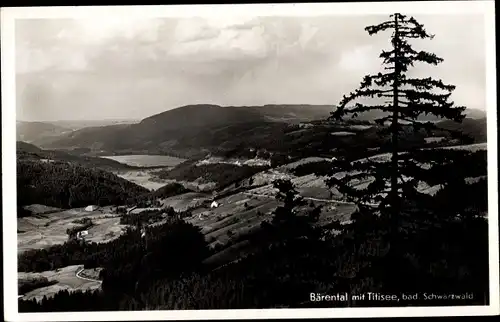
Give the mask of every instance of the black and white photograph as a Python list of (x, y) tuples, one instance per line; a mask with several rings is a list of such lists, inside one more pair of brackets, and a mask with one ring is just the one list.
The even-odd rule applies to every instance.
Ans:
[(128, 6), (2, 8), (2, 196), (5, 319), (11, 321), (55, 321), (255, 318), (489, 315), (499, 314), (497, 134), (494, 1), (395, 2)]

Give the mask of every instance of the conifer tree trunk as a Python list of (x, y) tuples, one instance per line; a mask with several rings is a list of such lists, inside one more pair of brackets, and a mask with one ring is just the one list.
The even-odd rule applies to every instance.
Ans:
[(393, 39), (394, 55), (394, 70), (393, 93), (393, 102), (392, 125), (392, 165), (391, 182), (392, 216), (392, 220), (396, 219), (398, 212), (398, 141), (398, 107), (399, 73), (399, 66), (398, 62), (399, 58), (399, 50), (398, 46), (399, 40), (398, 27), (398, 14), (394, 14), (395, 30)]

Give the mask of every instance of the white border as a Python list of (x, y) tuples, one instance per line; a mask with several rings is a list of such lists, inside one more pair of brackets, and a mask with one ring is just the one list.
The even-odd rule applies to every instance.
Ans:
[[(91, 320), (97, 321), (118, 320), (129, 320), (246, 319), (352, 317), (438, 316), (453, 316), (494, 315), (499, 314), (499, 268), (497, 154), (496, 71), (494, 1), (428, 1), (414, 2), (391, 2), (288, 4), (205, 5), (153, 6), (65, 7), (1, 8), (1, 15), (2, 119), (3, 219), (4, 289), (5, 321), (68, 321)], [(406, 14), (483, 14), (485, 18), (487, 89), (488, 180), (490, 267), (490, 305), (482, 307), (429, 307), (302, 309), (228, 310), (143, 311), (60, 313), (18, 313), (17, 294), (17, 248), (11, 245), (17, 245), (16, 225), (16, 188), (15, 121), (15, 75), (14, 20), (22, 18), (84, 18), (114, 15), (130, 15), (148, 18), (152, 17), (233, 16), (307, 16), (330, 15), (358, 15), (389, 14), (394, 12), (400, 12)]]

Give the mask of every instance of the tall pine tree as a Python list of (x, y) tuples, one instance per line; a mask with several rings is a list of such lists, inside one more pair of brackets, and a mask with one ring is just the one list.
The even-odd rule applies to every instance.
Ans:
[[(415, 50), (409, 41), (416, 38), (429, 39), (433, 38), (416, 19), (397, 13), (390, 16), (390, 20), (365, 28), (370, 35), (389, 30), (393, 31), (391, 37), (392, 49), (379, 54), (383, 61), (384, 71), (377, 74), (365, 76), (359, 88), (343, 98), (338, 107), (331, 115), (331, 120), (340, 120), (348, 116), (355, 117), (363, 112), (381, 111), (382, 116), (372, 124), (380, 130), (380, 135), (388, 138), (387, 155), (357, 160), (346, 155), (333, 162), (327, 184), (334, 187), (348, 200), (357, 204), (358, 209), (352, 216), (352, 223), (337, 227), (344, 232), (342, 237), (351, 261), (353, 273), (346, 283), (359, 286), (363, 290), (404, 291), (421, 291), (430, 290), (451, 291), (477, 284), (476, 288), (480, 295), (484, 289), (484, 281), (479, 282), (481, 276), (487, 273), (487, 255), (472, 261), (455, 236), (469, 239), (486, 249), (482, 235), (486, 234), (483, 215), (485, 211), (485, 201), (476, 195), (465, 196), (463, 192), (481, 188), (484, 193), (485, 180), (473, 186), (468, 185), (467, 179), (486, 175), (485, 163), (476, 168), (473, 164), (485, 158), (483, 154), (463, 151), (431, 148), (427, 149), (411, 139), (413, 134), (428, 135), (441, 131), (434, 122), (424, 121), (422, 116), (430, 114), (445, 119), (461, 122), (464, 118), (465, 107), (456, 106), (449, 98), (456, 87), (430, 77), (420, 78), (411, 77), (409, 71), (417, 63), (437, 65), (444, 60), (432, 53)], [(460, 270), (471, 272), (466, 278), (461, 275)], [(479, 270), (474, 269), (474, 261), (482, 264)], [(368, 248), (377, 250), (372, 252), (361, 251)], [(451, 236), (448, 231), (462, 232)], [(460, 196), (459, 202), (453, 200), (453, 196)], [(457, 195), (457, 189), (463, 193)]]
[[(364, 112), (376, 110), (383, 112), (383, 116), (375, 120), (376, 125), (383, 127), (380, 135), (390, 135), (390, 162), (379, 162), (370, 158), (357, 162), (342, 160), (335, 163), (333, 171), (336, 175), (329, 178), (328, 183), (336, 188), (350, 199), (359, 203), (360, 207), (372, 206), (394, 218), (401, 213), (401, 201), (405, 194), (413, 194), (422, 178), (413, 178), (409, 175), (415, 173), (414, 168), (422, 166), (413, 159), (416, 150), (404, 151), (405, 143), (408, 132), (431, 131), (436, 128), (435, 122), (421, 121), (421, 116), (431, 114), (435, 116), (460, 122), (463, 120), (465, 107), (456, 107), (450, 96), (455, 87), (432, 78), (416, 78), (408, 76), (408, 72), (415, 63), (423, 63), (437, 65), (444, 60), (432, 53), (415, 50), (409, 42), (411, 38), (429, 39), (433, 38), (415, 18), (396, 13), (390, 16), (391, 19), (374, 26), (365, 27), (370, 36), (386, 30), (392, 30), (391, 40), (392, 46), (391, 50), (382, 52), (379, 57), (383, 59), (384, 72), (365, 76), (359, 88), (343, 98), (338, 107), (331, 115), (331, 119), (338, 120), (350, 115), (354, 117)], [(373, 104), (354, 102), (361, 99), (372, 102)], [(347, 171), (343, 176), (338, 176), (338, 171)]]

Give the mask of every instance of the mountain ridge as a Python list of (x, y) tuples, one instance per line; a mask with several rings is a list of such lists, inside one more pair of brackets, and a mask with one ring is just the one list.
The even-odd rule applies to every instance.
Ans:
[[(283, 135), (287, 128), (314, 121), (326, 119), (334, 109), (334, 105), (278, 104), (270, 104), (258, 106), (223, 106), (211, 104), (194, 104), (186, 105), (149, 116), (137, 123), (127, 124), (118, 124), (96, 127), (89, 127), (66, 133), (54, 138), (38, 142), (40, 147), (48, 149), (72, 149), (77, 148), (90, 149), (94, 154), (105, 153), (136, 154), (168, 154), (181, 157), (188, 158), (229, 146), (234, 147), (236, 141), (244, 136), (258, 140), (274, 140)], [(360, 115), (355, 121), (371, 121), (376, 118), (380, 117), (379, 113), (371, 112)], [(439, 122), (439, 118), (423, 117), (422, 120)]]

